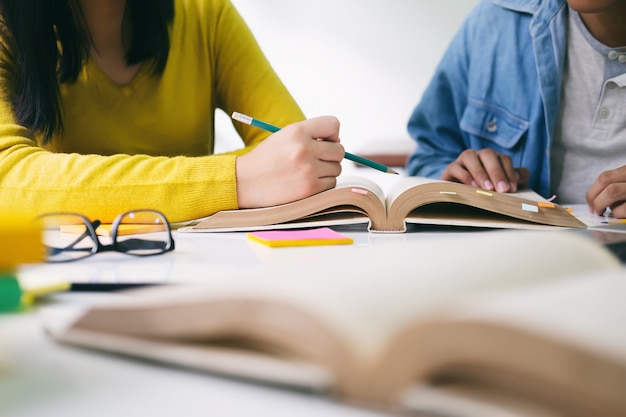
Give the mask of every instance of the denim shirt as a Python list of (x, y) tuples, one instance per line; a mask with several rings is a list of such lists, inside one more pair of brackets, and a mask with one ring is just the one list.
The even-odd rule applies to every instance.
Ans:
[(528, 187), (546, 197), (550, 195), (550, 151), (557, 118), (566, 51), (568, 12), (566, 0), (482, 0), (468, 17), (448, 48), (420, 102), (411, 115), (408, 125), (409, 134), (417, 141), (417, 148), (407, 162), (407, 173), (411, 175), (439, 178), (445, 168), (465, 150), (490, 148), (510, 156), (515, 167), (526, 167), (531, 173)]

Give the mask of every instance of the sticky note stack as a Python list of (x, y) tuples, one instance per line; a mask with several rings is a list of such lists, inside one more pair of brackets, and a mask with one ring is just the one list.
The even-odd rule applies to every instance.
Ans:
[(298, 230), (276, 230), (252, 232), (248, 234), (248, 239), (272, 247), (308, 246), (323, 245), (329, 245), (352, 244), (354, 239), (343, 235), (327, 227), (322, 228)]
[(22, 293), (16, 273), (19, 264), (37, 262), (42, 261), (42, 230), (40, 224), (28, 218), (5, 214), (0, 216), (0, 312), (16, 311), (21, 305)]

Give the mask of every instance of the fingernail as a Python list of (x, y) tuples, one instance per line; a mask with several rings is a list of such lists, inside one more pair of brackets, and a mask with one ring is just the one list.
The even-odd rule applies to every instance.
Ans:
[(473, 180), (472, 179), (471, 184), (473, 187), (478, 187), (478, 185), (475, 180)]
[(516, 192), (517, 190), (517, 184), (513, 182), (511, 182), (510, 185), (510, 189), (512, 192)]
[(492, 190), (494, 189), (493, 185), (489, 180), (485, 180), (483, 184), (483, 187), (488, 190)]
[(506, 182), (502, 181), (499, 181), (497, 185), (497, 191), (502, 193), (507, 191), (509, 187), (508, 187)]

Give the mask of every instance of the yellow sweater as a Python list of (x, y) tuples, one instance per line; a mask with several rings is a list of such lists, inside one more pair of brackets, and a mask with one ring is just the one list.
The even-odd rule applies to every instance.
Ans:
[(228, 154), (211, 156), (214, 146), (214, 115), (217, 107), (228, 114), (239, 111), (282, 126), (304, 119), (304, 115), (270, 66), (249, 30), (229, 0), (175, 0), (175, 18), (170, 30), (170, 53), (163, 77), (155, 77), (144, 67), (128, 85), (120, 86), (112, 82), (93, 61), (88, 62), (76, 83), (60, 87), (64, 115), (64, 132), (45, 149), (38, 146), (38, 138), (30, 136), (26, 128), (17, 124), (9, 101), (0, 101), (0, 212), (19, 213), (31, 215), (57, 211), (79, 212), (109, 222), (120, 212), (141, 208), (154, 208), (162, 211), (174, 222), (206, 216), (220, 210), (237, 208), (235, 161), (236, 155), (248, 152), (268, 135), (265, 131), (241, 124), (234, 125), (244, 142), (241, 150)]

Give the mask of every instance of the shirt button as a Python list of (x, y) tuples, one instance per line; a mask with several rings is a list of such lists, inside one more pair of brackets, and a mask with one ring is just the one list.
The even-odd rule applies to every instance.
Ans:
[(487, 131), (490, 133), (495, 133), (498, 129), (497, 122), (494, 118), (494, 120), (489, 121), (486, 126)]
[(600, 117), (603, 119), (607, 119), (610, 115), (610, 111), (608, 108), (604, 107), (603, 106), (600, 110)]
[(619, 57), (619, 62), (622, 63), (626, 63), (626, 54), (621, 54)]
[(133, 91), (131, 87), (125, 87), (121, 89), (122, 95), (125, 97), (129, 97), (131, 96)]
[(610, 60), (614, 60), (618, 59), (618, 58), (620, 54), (618, 52), (613, 50), (608, 53), (608, 57)]

